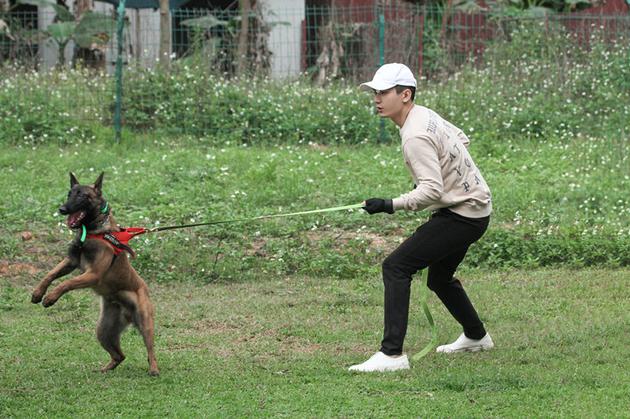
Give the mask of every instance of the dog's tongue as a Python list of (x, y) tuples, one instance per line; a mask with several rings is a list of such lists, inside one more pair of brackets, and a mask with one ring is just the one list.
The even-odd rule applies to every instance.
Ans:
[(67, 219), (67, 224), (70, 228), (74, 228), (80, 225), (81, 220), (85, 217), (85, 212), (83, 211), (79, 211), (69, 215)]

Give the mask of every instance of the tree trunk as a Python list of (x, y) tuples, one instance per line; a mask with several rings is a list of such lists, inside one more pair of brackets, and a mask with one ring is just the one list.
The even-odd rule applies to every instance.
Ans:
[(237, 62), (236, 75), (240, 76), (244, 74), (246, 70), (247, 60), (248, 41), (249, 23), (249, 17), (252, 5), (250, 0), (240, 0), (241, 8), (241, 26), (239, 34), (236, 58)]
[(450, 20), (452, 8), (452, 4), (453, 0), (448, 0), (444, 6), (440, 34), (440, 45), (442, 48), (442, 52), (445, 56), (445, 62), (450, 63), (451, 62), (450, 58), (449, 44), (447, 41), (447, 31)]
[(444, 6), (442, 13), (442, 18), (440, 34), (440, 42), (443, 47), (446, 41), (446, 35), (447, 27), (450, 16), (450, 12), (452, 1), (453, 0), (448, 0)]
[[(104, 70), (106, 65), (104, 48), (99, 45), (94, 45), (89, 48), (83, 48), (75, 44), (72, 59), (73, 66), (76, 66), (77, 62), (82, 61), (86, 67), (97, 69)], [(93, 0), (75, 0), (74, 5), (74, 13), (76, 21), (79, 22), (85, 13), (93, 9)]]
[(82, 17), (85, 12), (92, 10), (93, 4), (92, 5), (92, 0), (76, 0), (74, 4), (74, 10), (76, 19), (78, 20)]
[(64, 70), (65, 66), (66, 66), (65, 57), (65, 50), (67, 45), (69, 41), (65, 41), (67, 42), (59, 43), (58, 46), (58, 59), (57, 66), (58, 70)]
[(0, 13), (4, 13), (8, 11), (10, 6), (10, 4), (9, 0), (0, 0)]
[(160, 0), (160, 36), (159, 59), (160, 68), (164, 70), (168, 69), (170, 65), (170, 55), (171, 33), (170, 21), (169, 0)]

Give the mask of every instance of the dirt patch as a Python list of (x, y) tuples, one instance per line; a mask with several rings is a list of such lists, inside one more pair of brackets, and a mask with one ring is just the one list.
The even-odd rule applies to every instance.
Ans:
[(25, 274), (33, 276), (43, 271), (39, 268), (32, 264), (26, 263), (13, 262), (2, 260), (0, 260), (0, 276), (7, 277), (12, 277)]
[[(404, 231), (393, 231), (386, 234), (382, 234), (365, 231), (349, 231), (341, 229), (325, 230), (327, 229), (319, 229), (304, 232), (302, 233), (309, 242), (314, 243), (325, 241), (331, 241), (332, 248), (340, 252), (347, 248), (350, 243), (358, 241), (364, 242), (363, 246), (377, 252), (389, 252), (396, 248), (400, 243), (401, 238), (405, 238), (408, 232)], [(267, 244), (270, 239), (260, 237), (252, 240), (244, 251), (246, 256), (265, 257), (269, 256)]]
[(202, 332), (213, 335), (218, 334), (230, 334), (238, 332), (241, 330), (237, 325), (219, 321), (213, 320), (200, 320), (202, 321), (194, 322), (193, 329), (198, 332)]
[[(319, 229), (307, 231), (300, 233), (304, 237), (311, 243), (315, 243), (323, 241), (331, 241), (334, 249), (342, 252), (351, 242), (362, 241), (367, 248), (379, 252), (388, 252), (393, 250), (400, 244), (401, 240), (407, 238), (411, 232), (407, 230), (400, 228), (383, 233), (367, 231), (353, 231), (341, 229)], [(263, 237), (257, 237), (250, 241), (248, 245), (244, 250), (245, 256), (265, 257), (269, 256), (267, 244), (271, 239)]]
[(315, 242), (322, 240), (332, 239), (334, 242), (334, 247), (337, 249), (341, 249), (347, 245), (350, 241), (359, 240), (367, 242), (370, 248), (375, 250), (392, 249), (396, 247), (400, 236), (389, 234), (385, 235), (366, 231), (354, 232), (356, 231), (334, 230), (317, 230), (313, 231), (309, 231), (305, 233), (309, 240)]
[(255, 347), (262, 345), (268, 345), (271, 354), (312, 354), (321, 350), (323, 345), (310, 342), (308, 339), (297, 336), (288, 335), (275, 328), (270, 328), (258, 332), (241, 335), (232, 340), (233, 344), (238, 347), (244, 344), (249, 344)]
[(310, 342), (308, 339), (299, 338), (294, 336), (290, 336), (285, 338), (282, 342), (281, 349), (280, 353), (299, 354), (312, 354), (318, 352), (322, 350), (322, 345)]
[(267, 253), (264, 248), (267, 242), (267, 240), (260, 238), (258, 238), (251, 242), (250, 247), (250, 248), (245, 251), (246, 255), (251, 256), (267, 257)]
[(321, 151), (325, 151), (329, 149), (329, 146), (324, 144), (314, 143), (309, 143), (309, 147), (314, 150)]

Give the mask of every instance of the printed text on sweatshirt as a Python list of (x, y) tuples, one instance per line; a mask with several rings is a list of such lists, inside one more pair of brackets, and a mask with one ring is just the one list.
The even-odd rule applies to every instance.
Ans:
[(487, 216), (492, 212), (491, 194), (490, 190), (467, 150), (469, 139), (462, 131), (426, 107), (414, 105), (400, 130), (403, 156), (412, 178), (417, 187), (413, 190), (393, 200), (393, 209), (417, 210), (446, 208), (464, 217), (479, 218)]

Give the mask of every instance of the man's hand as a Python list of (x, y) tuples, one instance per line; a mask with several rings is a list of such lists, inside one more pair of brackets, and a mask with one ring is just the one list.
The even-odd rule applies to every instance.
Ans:
[(383, 212), (394, 214), (393, 203), (391, 199), (371, 198), (364, 202), (363, 209), (367, 211), (369, 214), (373, 214)]

